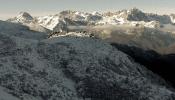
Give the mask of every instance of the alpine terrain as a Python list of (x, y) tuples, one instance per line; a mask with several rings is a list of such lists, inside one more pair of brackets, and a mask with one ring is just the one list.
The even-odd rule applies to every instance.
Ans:
[[(173, 49), (175, 41), (174, 28), (175, 19), (174, 15), (160, 15), (149, 13), (145, 13), (138, 9), (134, 8), (129, 10), (123, 10), (115, 12), (108, 12), (104, 13), (94, 12), (91, 13), (67, 10), (54, 15), (35, 17), (26, 12), (22, 12), (17, 16), (6, 21), (0, 21), (0, 100), (175, 100), (175, 82), (172, 77), (174, 69), (173, 59), (175, 58)], [(166, 48), (168, 48), (173, 48), (170, 50)]]

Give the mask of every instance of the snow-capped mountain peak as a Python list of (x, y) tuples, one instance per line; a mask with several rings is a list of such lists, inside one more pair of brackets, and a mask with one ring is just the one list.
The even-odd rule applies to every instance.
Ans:
[[(25, 12), (22, 12), (15, 18), (8, 20), (12, 22), (29, 23), (33, 22), (41, 26), (50, 30), (52, 30), (56, 27), (58, 27), (57, 25), (63, 24), (62, 23), (62, 22), (66, 23), (66, 25), (71, 26), (77, 26), (98, 25), (121, 25), (126, 24), (124, 25), (134, 26), (134, 27), (139, 25), (150, 28), (156, 28), (158, 24), (158, 28), (161, 24), (162, 26), (165, 24), (171, 24), (175, 23), (173, 15), (161, 15), (150, 13), (146, 13), (136, 8), (131, 8), (133, 9), (126, 10), (122, 10), (115, 12), (110, 12), (102, 14), (98, 12), (95, 11), (91, 13), (84, 12), (78, 11), (66, 10), (59, 13), (55, 15), (44, 16), (36, 17), (32, 17), (29, 13)], [(67, 19), (66, 22), (64, 22), (65, 17)]]
[(33, 18), (29, 13), (25, 12), (20, 12), (18, 16), (16, 17), (19, 22), (29, 22), (33, 20)]
[(34, 19), (33, 18), (29, 13), (25, 12), (20, 12), (18, 16), (16, 17), (19, 18), (24, 18), (30, 20)]

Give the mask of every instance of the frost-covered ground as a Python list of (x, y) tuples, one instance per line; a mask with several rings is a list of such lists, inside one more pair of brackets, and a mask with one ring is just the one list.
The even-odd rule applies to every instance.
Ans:
[(90, 37), (90, 34), (92, 33), (87, 33), (73, 32), (68, 32), (70, 33), (61, 34), (57, 34), (51, 35), (50, 39), (51, 38), (56, 37), (63, 37), (67, 36), (80, 37)]
[(46, 33), (43, 33), (32, 31), (25, 27), (21, 25), (17, 24), (13, 24), (6, 22), (1, 21), (0, 24), (0, 93), (0, 100), (83, 100), (87, 99), (92, 100), (175, 100), (175, 94), (174, 89), (170, 86), (161, 78), (145, 68), (145, 67), (139, 64), (135, 63), (132, 59), (122, 52), (116, 49), (110, 45), (98, 39), (85, 37), (73, 37), (69, 36), (63, 37), (58, 37), (47, 39)]

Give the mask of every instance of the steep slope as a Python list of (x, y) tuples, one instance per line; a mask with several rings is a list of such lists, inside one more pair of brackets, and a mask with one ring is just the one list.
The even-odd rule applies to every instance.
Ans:
[(167, 47), (168, 48), (163, 48), (162, 51), (164, 54), (175, 54), (175, 44), (173, 44)]
[(134, 8), (127, 10), (123, 10), (115, 12), (108, 12), (103, 14), (104, 18), (95, 24), (100, 25), (124, 25), (137, 26), (139, 25), (151, 28), (157, 28), (163, 26), (165, 24), (172, 24), (173, 22), (173, 16), (167, 15), (160, 15), (152, 13), (147, 13), (143, 12), (140, 10), (136, 8)]
[(38, 23), (40, 25), (48, 29), (53, 30), (54, 26), (55, 28), (56, 26), (60, 21), (60, 19), (58, 15), (54, 15), (56, 16), (45, 16), (36, 18), (36, 20)]
[(49, 29), (55, 31), (54, 28), (61, 26), (59, 25), (65, 25), (66, 23), (66, 26), (87, 26), (88, 24), (92, 24), (96, 22), (101, 19), (102, 19), (102, 17), (99, 13), (95, 13), (91, 14), (92, 13), (87, 13), (75, 11), (65, 10), (67, 11), (63, 11), (58, 14), (54, 15), (39, 17), (36, 18), (38, 22), (40, 25)]
[[(23, 37), (9, 33), (8, 31), (0, 32), (0, 46), (0, 86), (6, 89), (2, 89), (2, 92), (14, 98), (14, 100), (17, 98), (21, 100), (65, 100), (77, 100), (90, 99), (97, 100), (101, 99), (108, 100), (117, 100), (115, 99), (125, 100), (174, 100), (175, 96), (174, 90), (162, 79), (148, 70), (143, 66), (136, 63), (126, 55), (108, 44), (100, 40), (92, 38), (63, 37), (53, 38), (49, 39), (41, 40), (43, 38), (37, 38), (33, 37), (33, 39), (26, 34), (25, 33)], [(12, 29), (17, 26), (15, 24), (11, 24)], [(10, 24), (5, 22), (0, 22), (1, 24), (3, 23)], [(18, 27), (14, 29), (19, 30)], [(18, 25), (22, 27), (24, 26)]]
[(133, 61), (135, 61), (145, 66), (150, 70), (157, 74), (158, 74), (164, 78), (165, 80), (169, 82), (175, 87), (175, 81), (173, 77), (171, 76), (174, 76), (175, 68), (175, 61), (174, 63), (175, 56), (174, 54), (164, 55), (162, 55), (154, 51), (144, 50), (143, 49), (132, 46), (124, 45), (120, 44), (112, 43), (112, 45), (121, 51), (127, 54), (135, 60)]
[(156, 29), (141, 27), (136, 27), (138, 28), (133, 27), (123, 26), (119, 26), (115, 27), (111, 26), (110, 27), (98, 28), (96, 29), (100, 32), (97, 32), (96, 36), (105, 40), (108, 42), (113, 43), (125, 44), (126, 45), (134, 46), (147, 50), (154, 50), (158, 52), (163, 54), (164, 53), (163, 50), (164, 48), (168, 48), (170, 46), (175, 43), (175, 35), (170, 32), (163, 31)]
[(23, 23), (31, 23), (34, 18), (28, 13), (26, 12), (20, 12), (19, 15), (13, 18), (7, 20), (9, 21)]
[(39, 40), (47, 38), (47, 33), (39, 32), (31, 30), (30, 29), (29, 27), (22, 25), (18, 23), (13, 23), (4, 21), (0, 21), (0, 32), (1, 34), (5, 34), (7, 35), (19, 37), (23, 38), (32, 39)]
[(134, 9), (130, 9), (127, 14), (127, 20), (132, 21), (143, 21), (148, 22), (153, 21), (157, 21), (163, 24), (168, 24), (172, 23), (169, 15), (161, 15), (150, 13), (145, 13), (140, 10), (136, 8), (132, 8)]
[(35, 18), (30, 15), (29, 13), (25, 12), (20, 12), (19, 15), (13, 18), (7, 20), (8, 22), (19, 23), (26, 26), (30, 28), (30, 30), (41, 32), (49, 33), (52, 32), (48, 29), (42, 26), (37, 23)]
[(175, 24), (175, 14), (171, 14), (170, 17), (173, 24)]

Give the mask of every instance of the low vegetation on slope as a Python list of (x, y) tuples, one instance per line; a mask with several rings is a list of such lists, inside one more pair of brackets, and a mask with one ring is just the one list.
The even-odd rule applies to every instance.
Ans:
[[(4, 28), (1, 28), (0, 33), (0, 91), (2, 94), (0, 94), (0, 99), (4, 99), (7, 100), (11, 98), (22, 100), (81, 100), (85, 99), (98, 100), (117, 100), (115, 99), (124, 100), (175, 100), (175, 92), (173, 88), (168, 84), (160, 77), (153, 73), (143, 66), (139, 64), (134, 62), (129, 56), (101, 40), (93, 38), (85, 37), (61, 37), (46, 39), (46, 34), (44, 33), (31, 31), (23, 26), (18, 24), (12, 24), (4, 22), (0, 22), (0, 25)], [(3, 94), (10, 96), (8, 98), (4, 98)], [(20, 27), (15, 26), (19, 25)]]
[(161, 76), (168, 82), (173, 86), (175, 87), (175, 81), (173, 77), (171, 76), (174, 76), (175, 68), (175, 61), (174, 63), (175, 56), (174, 54), (162, 55), (152, 50), (145, 50), (137, 47), (131, 46), (120, 44), (112, 43), (112, 45), (121, 51), (127, 54), (135, 60), (133, 61), (137, 61), (136, 62), (141, 64), (147, 67), (148, 69)]

